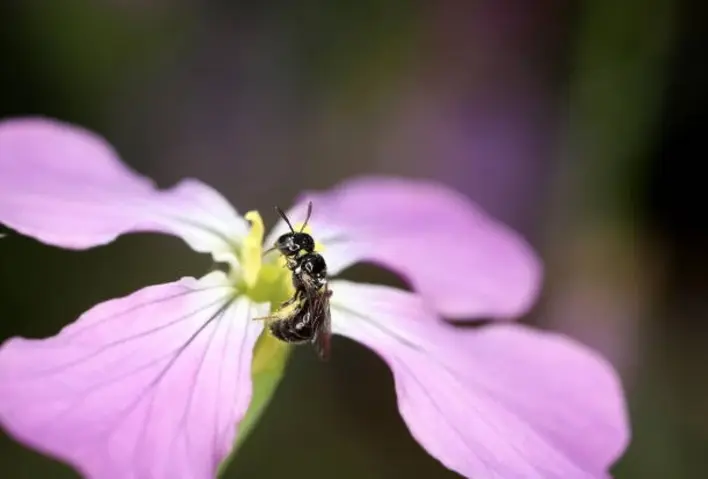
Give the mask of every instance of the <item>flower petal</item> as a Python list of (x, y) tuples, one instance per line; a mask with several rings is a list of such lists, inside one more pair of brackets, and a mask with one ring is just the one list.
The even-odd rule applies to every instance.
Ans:
[(446, 323), (432, 321), (422, 302), (416, 296), (387, 287), (334, 281), (332, 285), (332, 326), (335, 333), (347, 336), (371, 348), (385, 360), (393, 372), (400, 411), (412, 434), (423, 447), (447, 467), (467, 477), (488, 479), (499, 478), (575, 479), (608, 477), (607, 469), (625, 449), (628, 439), (628, 426), (621, 387), (611, 367), (588, 348), (560, 335), (539, 332), (520, 325), (496, 324), (474, 329), (457, 329)]
[[(294, 222), (304, 219), (306, 201), (313, 200), (314, 208), (311, 224), (315, 236), (325, 247), (324, 252), (332, 275), (359, 261), (371, 261), (390, 268), (401, 274), (443, 315), (460, 318), (480, 317), (511, 318), (524, 314), (536, 298), (541, 280), (541, 267), (534, 253), (521, 237), (488, 216), (463, 195), (439, 184), (424, 181), (379, 177), (352, 179), (329, 191), (310, 194), (288, 214)], [(268, 240), (270, 244), (285, 228), (282, 222)]]
[(99, 304), (56, 336), (44, 340), (10, 339), (0, 349), (0, 422), (9, 433), (20, 441), (71, 464), (89, 478), (213, 478), (220, 462), (228, 453), (234, 443), (236, 426), (246, 412), (251, 396), (250, 370), (253, 347), (263, 325), (248, 318), (266, 313), (268, 305), (256, 306), (244, 298), (234, 298), (222, 272), (214, 272), (199, 280), (188, 278), (169, 284), (147, 287), (129, 296)]
[(213, 253), (218, 261), (235, 262), (233, 243), (246, 234), (248, 224), (216, 191), (196, 180), (186, 180), (171, 189), (158, 191), (150, 180), (137, 174), (122, 163), (111, 146), (98, 136), (83, 129), (47, 119), (29, 118), (0, 122), (0, 222), (46, 243), (67, 248), (83, 249), (111, 242), (120, 234), (139, 231), (153, 231), (181, 236), (194, 250)]

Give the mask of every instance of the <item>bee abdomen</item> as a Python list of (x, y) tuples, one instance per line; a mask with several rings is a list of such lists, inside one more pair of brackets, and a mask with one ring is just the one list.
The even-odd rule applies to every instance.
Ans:
[(290, 343), (303, 343), (311, 341), (315, 333), (315, 329), (307, 322), (302, 320), (298, 321), (280, 320), (271, 323), (270, 328), (269, 328), (272, 335), (282, 341)]

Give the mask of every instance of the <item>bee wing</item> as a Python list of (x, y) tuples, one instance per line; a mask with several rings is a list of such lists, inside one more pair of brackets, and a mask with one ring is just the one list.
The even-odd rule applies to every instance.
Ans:
[(324, 294), (319, 295), (319, 307), (321, 308), (322, 322), (313, 340), (313, 343), (316, 351), (321, 360), (325, 361), (329, 359), (331, 347), (331, 318), (330, 301), (329, 299), (332, 293), (329, 289), (326, 288)]

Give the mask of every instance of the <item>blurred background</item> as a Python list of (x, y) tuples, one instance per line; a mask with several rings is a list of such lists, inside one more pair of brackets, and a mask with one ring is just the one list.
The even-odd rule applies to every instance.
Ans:
[[(523, 234), (541, 254), (548, 270), (542, 298), (526, 322), (567, 333), (600, 350), (621, 371), (629, 396), (635, 440), (615, 469), (616, 478), (701, 478), (708, 469), (708, 216), (699, 164), (705, 159), (708, 112), (707, 7), (704, 1), (638, 0), (502, 0), (245, 2), (233, 0), (4, 0), (0, 6), (0, 117), (40, 114), (83, 125), (106, 136), (130, 165), (167, 187), (182, 177), (197, 177), (219, 189), (239, 210), (260, 209), (272, 223), (272, 204), (287, 205), (302, 189), (325, 188), (354, 174), (380, 173), (437, 179), (453, 186)], [(390, 373), (379, 359), (354, 343), (337, 337), (332, 362), (322, 365), (307, 347), (298, 349), (267, 413), (228, 470), (226, 477), (357, 478), (457, 478), (427, 455), (409, 435), (397, 412)], [(183, 275), (201, 275), (209, 268), (209, 259), (193, 253), (178, 239), (154, 235), (132, 235), (107, 246), (80, 253), (50, 248), (25, 238), (5, 237), (0, 250), (0, 335), (49, 336), (95, 303)], [(77, 478), (71, 469), (25, 449), (4, 436), (0, 440), (0, 476), (7, 478)], [(395, 282), (391, 274), (360, 268), (350, 273)]]

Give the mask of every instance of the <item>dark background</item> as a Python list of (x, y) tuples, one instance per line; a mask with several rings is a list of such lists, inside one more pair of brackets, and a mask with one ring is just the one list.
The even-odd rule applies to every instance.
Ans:
[[(635, 440), (616, 468), (616, 478), (699, 478), (708, 472), (708, 219), (701, 163), (705, 161), (708, 77), (705, 2), (658, 0), (513, 1), (505, 0), (405, 2), (401, 0), (258, 2), (187, 0), (8, 0), (0, 4), (0, 117), (41, 114), (83, 125), (106, 136), (129, 164), (166, 186), (190, 175), (217, 187), (241, 212), (257, 208), (272, 222), (272, 204), (286, 205), (303, 189), (327, 187), (355, 173), (383, 173), (439, 179), (458, 189), (525, 235), (545, 260), (547, 276), (541, 301), (525, 321), (567, 333), (602, 351), (622, 373), (629, 397)], [(269, 410), (229, 469), (227, 477), (390, 478), (453, 477), (413, 441), (398, 415), (391, 378), (383, 363), (363, 348), (338, 337), (333, 361), (323, 366), (308, 349), (298, 350)], [(170, 236), (138, 235), (120, 238), (116, 243), (81, 253), (49, 248), (27, 238), (5, 237), (0, 253), (0, 335), (48, 336), (96, 303), (151, 284), (204, 273), (210, 263)], [(0, 476), (9, 478), (76, 477), (69, 469), (27, 450), (5, 437), (0, 439)], [(395, 282), (392, 276), (363, 269), (352, 273)]]

